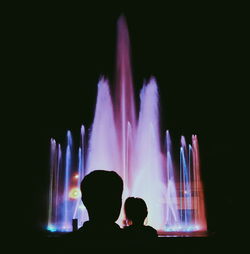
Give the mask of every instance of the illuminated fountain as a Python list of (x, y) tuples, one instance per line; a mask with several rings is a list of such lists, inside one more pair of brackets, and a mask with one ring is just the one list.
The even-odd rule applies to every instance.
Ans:
[[(160, 232), (203, 232), (207, 230), (202, 182), (200, 174), (199, 149), (197, 135), (192, 135), (191, 144), (186, 144), (185, 136), (181, 136), (180, 159), (177, 165), (173, 160), (171, 138), (168, 130), (165, 138), (161, 139), (159, 124), (158, 91), (156, 80), (152, 78), (144, 84), (140, 94), (140, 108), (138, 120), (136, 114), (132, 78), (130, 62), (129, 35), (124, 17), (120, 17), (118, 24), (116, 86), (115, 97), (111, 97), (108, 80), (101, 78), (98, 84), (98, 91), (94, 119), (88, 135), (85, 136), (85, 127), (81, 126), (81, 136), (80, 145), (77, 149), (73, 143), (71, 131), (67, 131), (67, 144), (64, 149), (51, 138), (51, 159), (49, 201), (49, 216), (47, 229), (51, 231), (72, 231), (72, 219), (78, 219), (79, 226), (88, 219), (87, 211), (81, 201), (80, 194), (80, 182), (86, 174), (97, 169), (114, 170), (123, 178), (124, 184), (123, 201), (129, 196), (141, 197), (146, 201), (148, 208), (148, 216), (147, 223), (155, 228)], [(117, 222), (122, 226), (123, 210)], [(84, 140), (86, 136), (90, 136), (88, 140)]]

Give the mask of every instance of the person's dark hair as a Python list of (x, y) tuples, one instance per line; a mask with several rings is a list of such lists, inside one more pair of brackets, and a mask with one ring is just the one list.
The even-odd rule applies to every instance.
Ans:
[(131, 221), (132, 221), (133, 224), (143, 224), (146, 217), (147, 217), (148, 213), (147, 207), (145, 202), (143, 199), (139, 198), (130, 197), (126, 199), (124, 207), (125, 209), (126, 218)]
[(117, 220), (119, 216), (122, 202), (123, 180), (115, 171), (96, 170), (85, 176), (81, 183), (82, 200), (88, 211), (89, 216), (90, 220), (102, 220), (108, 222), (113, 222)]

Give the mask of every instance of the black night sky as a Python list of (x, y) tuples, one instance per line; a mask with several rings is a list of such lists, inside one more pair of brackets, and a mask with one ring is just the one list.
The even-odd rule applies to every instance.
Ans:
[(73, 133), (74, 138), (78, 141), (81, 123), (89, 128), (93, 119), (99, 75), (106, 75), (113, 84), (115, 65), (116, 22), (121, 13), (126, 16), (130, 34), (132, 54), (132, 65), (136, 100), (138, 107), (139, 92), (144, 80), (152, 75), (156, 77), (159, 86), (162, 134), (168, 128), (176, 146), (179, 146), (180, 135), (184, 135), (188, 138), (197, 133), (200, 144), (201, 160), (207, 207), (209, 231), (222, 235), (236, 222), (230, 219), (235, 213), (238, 197), (232, 186), (240, 187), (240, 175), (233, 174), (235, 170), (240, 171), (240, 146), (236, 150), (237, 138), (243, 131), (240, 126), (241, 108), (240, 86), (245, 83), (242, 78), (247, 67), (243, 67), (245, 35), (244, 27), (245, 19), (234, 6), (221, 5), (185, 6), (180, 4), (175, 6), (141, 5), (118, 5), (103, 6), (36, 6), (27, 8), (11, 23), (13, 39), (10, 44), (16, 60), (12, 62), (16, 70), (12, 75), (15, 81), (11, 87), (15, 92), (12, 119), (20, 131), (21, 139), (18, 147), (21, 166), (21, 178), (22, 188), (28, 197), (22, 210), (26, 227), (36, 231), (46, 219), (47, 190), (49, 179), (49, 141), (52, 136), (60, 143), (65, 142), (66, 132), (69, 128)]

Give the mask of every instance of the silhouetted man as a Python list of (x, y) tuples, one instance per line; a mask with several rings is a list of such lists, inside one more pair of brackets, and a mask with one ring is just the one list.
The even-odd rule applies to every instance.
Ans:
[(69, 239), (75, 239), (79, 241), (83, 247), (111, 247), (120, 246), (122, 239), (122, 231), (118, 225), (114, 222), (118, 219), (121, 210), (123, 186), (123, 182), (120, 176), (113, 171), (96, 170), (85, 176), (81, 183), (82, 201), (88, 211), (89, 221), (85, 222), (81, 228), (69, 235)]
[(142, 243), (142, 241), (145, 242), (156, 239), (158, 237), (157, 232), (155, 229), (150, 226), (146, 226), (145, 227), (144, 222), (148, 214), (148, 212), (146, 204), (144, 200), (140, 198), (138, 198), (130, 197), (126, 199), (125, 204), (125, 212), (127, 221), (129, 226), (124, 227), (124, 232), (127, 239), (133, 243), (143, 244)]

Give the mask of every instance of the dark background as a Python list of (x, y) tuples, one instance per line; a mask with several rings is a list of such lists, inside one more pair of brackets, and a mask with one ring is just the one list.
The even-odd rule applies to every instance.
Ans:
[(245, 54), (246, 42), (246, 17), (243, 12), (244, 7), (229, 5), (188, 4), (164, 5), (137, 3), (137, 5), (122, 4), (85, 6), (61, 5), (12, 6), (12, 15), (5, 23), (12, 28), (7, 29), (9, 38), (9, 55), (6, 65), (11, 66), (12, 70), (8, 80), (14, 103), (10, 107), (11, 113), (9, 117), (13, 127), (12, 135), (15, 141), (15, 162), (19, 165), (15, 168), (22, 198), (16, 198), (16, 205), (21, 208), (18, 213), (18, 223), (29, 232), (39, 231), (46, 220), (49, 176), (49, 144), (51, 136), (61, 143), (65, 142), (66, 131), (70, 129), (75, 137), (78, 141), (81, 123), (89, 128), (93, 119), (98, 80), (101, 74), (106, 75), (112, 82), (114, 78), (115, 63), (116, 22), (120, 14), (126, 15), (131, 40), (132, 60), (135, 94), (138, 106), (139, 92), (144, 80), (152, 75), (156, 77), (159, 86), (162, 133), (169, 128), (175, 145), (179, 146), (180, 135), (185, 135), (189, 140), (192, 134), (199, 135), (202, 169), (206, 200), (209, 231), (218, 236), (223, 236), (238, 227), (235, 217), (239, 210), (239, 191), (242, 187), (242, 174), (244, 167), (241, 159), (243, 147), (239, 143), (244, 133), (244, 125), (242, 121), (244, 100), (242, 89), (245, 84), (246, 58)]

